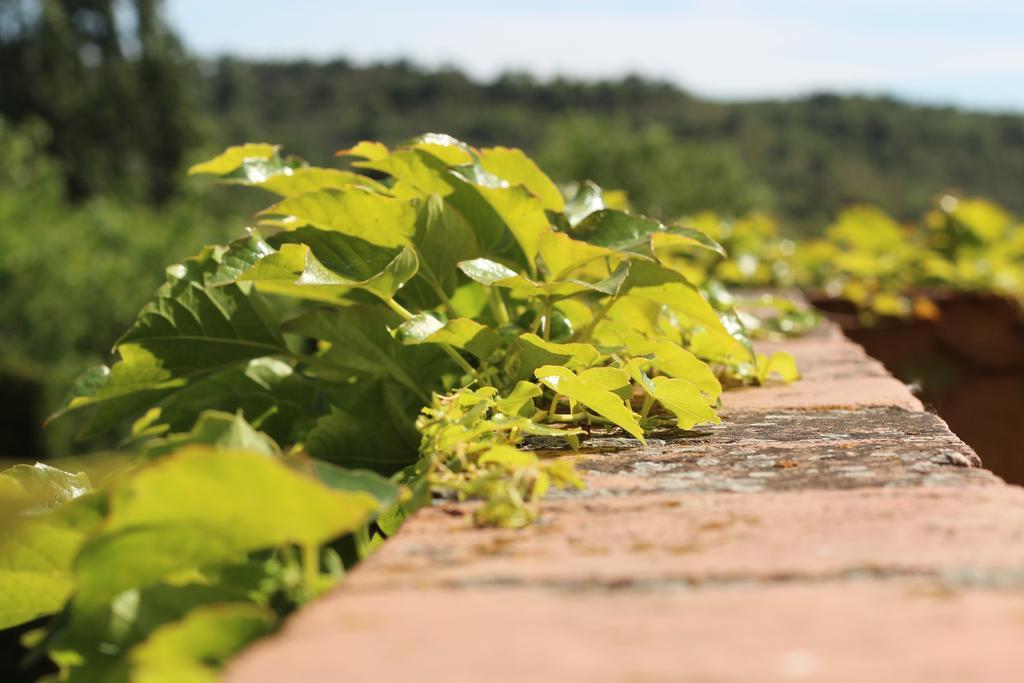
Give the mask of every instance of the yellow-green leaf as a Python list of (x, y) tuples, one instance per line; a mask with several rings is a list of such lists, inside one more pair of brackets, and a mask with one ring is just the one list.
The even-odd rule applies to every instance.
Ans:
[(76, 562), (80, 598), (90, 603), (103, 602), (126, 589), (145, 586), (179, 571), (226, 561), (250, 551), (290, 544), (318, 545), (359, 527), (376, 512), (380, 504), (371, 494), (334, 491), (261, 453), (221, 450), (190, 446), (149, 465), (117, 484), (110, 495), (109, 514), (99, 534), (87, 541)]
[(229, 147), (223, 152), (210, 160), (193, 165), (188, 171), (188, 175), (205, 174), (224, 175), (237, 169), (248, 159), (269, 159), (277, 155), (279, 146), (265, 143), (247, 143), (247, 144)]
[(757, 354), (757, 373), (759, 382), (763, 383), (774, 373), (783, 383), (789, 383), (799, 379), (800, 374), (793, 356), (785, 352), (774, 352), (769, 359), (761, 354)]
[(294, 196), (325, 189), (342, 189), (354, 185), (362, 186), (378, 192), (386, 192), (386, 188), (376, 181), (366, 176), (349, 171), (335, 169), (314, 167), (303, 167), (292, 169), (286, 167), (282, 172), (271, 176), (265, 180), (253, 185), (286, 197)]
[(663, 373), (671, 377), (684, 379), (695, 385), (713, 401), (719, 397), (722, 391), (720, 382), (709, 366), (689, 351), (674, 342), (663, 340), (653, 342), (633, 339), (628, 346), (631, 352), (637, 354), (653, 354), (652, 364)]
[(631, 410), (622, 398), (607, 390), (581, 381), (564, 368), (553, 369), (558, 366), (544, 366), (537, 369), (535, 374), (542, 383), (556, 393), (579, 403), (592, 412), (612, 422), (643, 443), (646, 443), (642, 429), (635, 419)]
[(557, 212), (563, 212), (566, 205), (558, 188), (533, 160), (528, 157), (520, 149), (501, 147), (481, 149), (481, 164), (485, 170), (504, 179), (513, 185), (523, 185), (541, 201), (543, 208)]
[(695, 424), (707, 422), (719, 423), (720, 419), (702, 395), (700, 389), (687, 380), (656, 377), (653, 380), (655, 387), (654, 397), (659, 403), (676, 416), (678, 426), (683, 429), (691, 429)]
[(350, 186), (340, 189), (323, 190), (289, 197), (262, 212), (268, 214), (294, 216), (302, 222), (327, 230), (334, 230), (382, 247), (398, 247), (410, 244), (415, 231), (417, 211), (411, 202), (382, 195), (360, 187)]

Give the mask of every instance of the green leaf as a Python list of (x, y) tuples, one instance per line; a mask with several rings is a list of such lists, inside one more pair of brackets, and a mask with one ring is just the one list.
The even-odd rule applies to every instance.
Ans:
[(653, 380), (655, 387), (654, 397), (663, 406), (676, 416), (678, 426), (683, 429), (689, 430), (696, 424), (706, 422), (719, 423), (720, 419), (701, 394), (701, 390), (694, 384), (684, 379), (672, 379), (656, 376)]
[(392, 190), (399, 196), (409, 196), (436, 194), (446, 196), (453, 193), (452, 177), (447, 171), (444, 161), (424, 150), (410, 149), (399, 149), (380, 157), (352, 163), (355, 167), (375, 170), (390, 175), (397, 181)]
[(506, 187), (492, 183), (478, 183), (454, 173), (444, 159), (455, 160), (451, 153), (461, 156), (465, 150), (457, 145), (446, 146), (427, 142), (417, 148), (396, 150), (385, 157), (357, 163), (353, 165), (387, 173), (399, 181), (392, 190), (397, 196), (418, 197), (434, 194), (444, 197), (447, 203), (462, 215), (475, 232), (477, 242), (483, 252), (520, 262), (532, 274), (535, 270), (535, 259), (540, 239), (550, 228), (543, 206), (537, 198), (522, 186)]
[[(78, 551), (92, 530), (99, 524), (102, 514), (101, 497), (93, 494), (79, 496), (55, 509), (43, 514), (26, 515), (17, 520), (5, 520), (4, 528), (0, 528), (0, 630), (61, 610), (76, 586), (71, 566)], [(76, 475), (68, 474), (64, 483), (51, 482), (54, 503), (76, 492)]]
[[(521, 278), (517, 272), (502, 264), (485, 258), (479, 258), (471, 260), (458, 262), (457, 267), (469, 277), (478, 283), (490, 286), (517, 278)], [(525, 277), (521, 279), (528, 281)]]
[(34, 465), (19, 464), (0, 472), (0, 495), (17, 497), (28, 507), (36, 509), (53, 509), (91, 490), (92, 486), (88, 476), (84, 472), (70, 473), (37, 461)]
[(653, 381), (645, 370), (645, 366), (649, 365), (649, 360), (638, 358), (630, 358), (625, 364), (624, 369), (629, 375), (633, 382), (637, 384), (649, 395), (653, 397), (656, 389), (655, 385)]
[(417, 302), (420, 308), (430, 308), (450, 300), (459, 284), (457, 264), (480, 254), (473, 229), (461, 214), (449, 206), (437, 195), (429, 195), (420, 208), (415, 235), (413, 241), (419, 257), (420, 265), (417, 278), (406, 284), (402, 293), (404, 299), (411, 299)]
[(419, 436), (414, 427), (414, 421), (423, 405), (419, 397), (391, 383), (375, 382), (362, 400), (344, 408), (331, 406), (329, 414), (320, 418), (305, 440), (304, 447), (314, 458), (352, 469), (367, 469), (389, 476), (416, 461)]
[(591, 214), (606, 208), (602, 189), (596, 184), (588, 180), (568, 189), (571, 195), (565, 205), (564, 211), (570, 226), (574, 227)]
[(595, 363), (602, 356), (594, 345), (583, 343), (563, 343), (549, 342), (532, 333), (526, 333), (518, 337), (516, 348), (519, 365), (515, 373), (515, 379), (524, 379), (532, 376), (535, 369), (545, 365), (563, 365), (572, 369), (583, 369)]
[(541, 396), (543, 392), (535, 383), (521, 380), (517, 382), (513, 389), (504, 397), (495, 400), (495, 408), (504, 415), (531, 417), (534, 413), (534, 399)]
[(757, 377), (759, 383), (764, 383), (774, 373), (783, 383), (789, 383), (797, 380), (800, 376), (795, 360), (791, 354), (784, 352), (774, 352), (770, 358), (757, 354)]
[(514, 469), (535, 466), (539, 460), (535, 453), (518, 449), (509, 445), (501, 444), (492, 447), (478, 458), (479, 465), (494, 464)]
[(653, 342), (637, 339), (630, 339), (627, 345), (632, 354), (653, 354), (653, 366), (670, 377), (684, 379), (695, 385), (713, 401), (717, 400), (722, 391), (720, 382), (709, 366), (693, 354), (676, 343), (666, 340)]
[[(198, 257), (168, 269), (168, 280), (157, 292), (153, 300), (144, 307), (133, 325), (119, 340), (117, 347), (125, 362), (150, 361), (176, 378), (207, 372), (262, 356), (273, 355), (286, 352), (277, 321), (249, 285), (208, 286), (207, 281), (220, 267), (223, 254), (208, 250)], [(133, 361), (125, 359), (127, 354), (132, 354)], [(136, 351), (146, 358), (134, 356)]]
[(397, 254), (382, 270), (363, 280), (352, 279), (334, 271), (318, 260), (307, 244), (283, 243), (279, 251), (266, 256), (238, 277), (239, 282), (256, 282), (261, 291), (328, 302), (336, 302), (349, 290), (354, 288), (369, 291), (383, 300), (391, 299), (404, 283), (414, 276), (418, 267), (416, 252), (410, 247), (404, 247)]
[(326, 189), (343, 189), (352, 186), (361, 186), (382, 194), (388, 189), (369, 177), (349, 171), (328, 168), (308, 167), (292, 168), (285, 166), (281, 172), (269, 176), (259, 182), (251, 182), (247, 184), (268, 190), (284, 197), (290, 197)]
[(410, 201), (386, 196), (360, 187), (353, 186), (341, 189), (323, 190), (289, 197), (260, 213), (293, 216), (303, 223), (327, 230), (333, 230), (381, 247), (402, 247), (410, 244), (415, 233), (417, 211)]
[(603, 209), (590, 214), (572, 229), (570, 235), (575, 239), (619, 252), (656, 259), (654, 250), (656, 237), (664, 244), (686, 244), (710, 250), (725, 256), (724, 249), (704, 233), (694, 229), (678, 226), (667, 226), (656, 220), (613, 209)]
[(621, 369), (613, 367), (597, 367), (584, 370), (578, 374), (578, 379), (585, 384), (596, 386), (613, 393), (628, 402), (632, 396), (632, 387), (628, 373)]
[(68, 680), (122, 683), (139, 673), (133, 669), (136, 648), (164, 629), (173, 628), (195, 610), (228, 603), (280, 601), (287, 586), (279, 559), (268, 553), (260, 553), (258, 557), (185, 572), (164, 583), (124, 591), (106, 603), (93, 606), (78, 603), (55, 621), (46, 643), (70, 669)]
[(331, 345), (319, 355), (308, 358), (313, 372), (345, 381), (353, 377), (386, 377), (403, 385), (425, 403), (429, 402), (429, 392), (440, 387), (440, 376), (443, 370), (451, 366), (451, 362), (435, 345), (405, 346), (388, 331), (398, 326), (400, 318), (382, 306), (351, 306), (340, 309), (324, 309), (313, 311), (289, 322), (286, 326), (287, 331), (314, 339), (327, 341)]
[(525, 264), (530, 273), (536, 273), (536, 259), (543, 236), (552, 230), (540, 200), (523, 187), (492, 188), (481, 186), (475, 186), (477, 190), (496, 212), (514, 237), (526, 259)]
[(269, 160), (278, 156), (279, 146), (265, 143), (249, 143), (242, 145), (229, 147), (223, 152), (212, 159), (192, 166), (188, 171), (188, 175), (204, 174), (225, 175), (239, 169), (248, 159)]
[(421, 313), (399, 326), (396, 331), (396, 335), (404, 344), (417, 345), (426, 343), (435, 344), (445, 344), (468, 352), (483, 360), (487, 360), (502, 343), (498, 334), (489, 328), (469, 318), (458, 318), (443, 322), (428, 313)]
[(590, 283), (577, 280), (567, 280), (548, 282), (538, 282), (517, 273), (504, 265), (485, 258), (480, 258), (461, 262), (457, 265), (461, 271), (475, 281), (488, 286), (497, 286), (510, 289), (521, 295), (529, 297), (560, 298), (572, 296), (590, 291), (595, 291), (607, 294), (613, 294), (617, 292), (628, 275), (629, 265), (623, 264), (608, 278), (596, 283)]
[(121, 358), (109, 371), (93, 369), (78, 383), (64, 408), (50, 419), (81, 409), (89, 408), (92, 416), (80, 436), (85, 438), (99, 434), (125, 418), (139, 415), (157, 402), (195, 379), (259, 357), (288, 354), (276, 318), (248, 283), (213, 286), (212, 282), (222, 282), (260, 251), (261, 240), (256, 236), (250, 236), (226, 248), (207, 248), (194, 258), (167, 269), (168, 279), (141, 312), (133, 325), (119, 340), (116, 348)]
[(272, 456), (280, 455), (280, 449), (273, 439), (252, 427), (241, 415), (209, 410), (201, 413), (195, 424), (189, 432), (172, 434), (165, 438), (156, 440), (147, 444), (143, 453), (145, 458), (152, 459), (167, 455), (186, 445), (205, 445), (221, 449), (240, 449)]
[(658, 264), (644, 261), (633, 261), (631, 265), (629, 274), (622, 288), (624, 294), (654, 302), (668, 307), (681, 326), (686, 329), (702, 332), (704, 338), (698, 351), (695, 344), (691, 344), (691, 350), (699, 356), (722, 362), (753, 362), (753, 357), (749, 349), (728, 330), (713, 307), (682, 274)]
[(102, 604), (124, 590), (148, 585), (181, 570), (225, 562), (250, 551), (290, 544), (318, 545), (362, 526), (378, 508), (377, 500), (369, 494), (333, 491), (263, 454), (246, 451), (219, 451), (192, 445), (140, 469), (115, 485), (110, 495), (110, 511), (101, 531), (82, 547), (76, 563), (79, 591), (76, 600), (91, 606)]
[(313, 477), (329, 488), (340, 491), (363, 492), (373, 495), (383, 509), (396, 504), (402, 491), (396, 483), (370, 470), (344, 468), (332, 463), (314, 458), (293, 456), (286, 459), (289, 464)]
[(601, 262), (600, 267), (613, 258), (607, 249), (599, 247), (574, 239), (564, 232), (549, 232), (542, 238), (539, 253), (548, 275), (545, 277), (549, 281), (556, 281), (563, 280), (576, 271), (584, 268), (587, 273), (595, 271), (593, 265), (597, 260)]
[(481, 149), (480, 156), (480, 164), (487, 171), (505, 180), (512, 185), (522, 185), (540, 200), (544, 209), (556, 212), (564, 211), (565, 203), (557, 187), (537, 165), (519, 149), (500, 147)]
[(220, 679), (219, 672), (228, 659), (252, 641), (272, 632), (276, 623), (275, 614), (268, 608), (246, 603), (208, 605), (195, 608), (179, 621), (167, 624), (157, 629), (143, 642), (133, 648), (129, 654), (132, 683), (214, 683)]
[[(270, 248), (282, 249), (286, 244), (307, 245), (316, 259), (324, 267), (348, 282), (363, 283), (374, 286), (380, 291), (389, 291), (400, 279), (413, 276), (409, 272), (416, 255), (410, 247), (382, 247), (341, 233), (307, 227), (280, 232), (268, 239)], [(326, 290), (332, 289), (332, 285), (319, 285)]]
[(364, 140), (347, 149), (339, 150), (334, 154), (337, 156), (354, 156), (363, 158), (369, 160), (377, 160), (385, 158), (389, 155), (389, 151), (386, 145), (380, 142)]
[[(131, 346), (120, 348), (122, 359), (111, 368), (90, 369), (85, 382), (76, 382), (75, 391), (69, 395), (66, 403), (59, 411), (48, 418), (49, 423), (74, 412), (86, 410), (91, 412), (88, 422), (78, 435), (82, 439), (97, 436), (128, 417), (140, 414), (162, 399), (188, 384), (187, 378), (173, 378), (170, 372), (163, 368), (154, 356)], [(106, 379), (101, 385), (97, 381), (100, 377)]]
[(449, 166), (453, 166), (472, 163), (474, 159), (474, 152), (467, 144), (447, 134), (431, 133), (426, 133), (403, 143), (402, 147), (409, 147), (426, 152), (439, 159)]
[(569, 370), (555, 366), (542, 366), (534, 372), (540, 382), (556, 393), (578, 402), (594, 413), (617, 425), (642, 443), (646, 444), (642, 428), (636, 421), (631, 410), (622, 398), (596, 384), (588, 384), (575, 377)]
[(315, 418), (314, 407), (318, 394), (327, 388), (322, 381), (319, 387), (288, 364), (275, 358), (259, 358), (201, 379), (172, 394), (157, 404), (158, 413), (151, 416), (145, 427), (147, 432), (184, 432), (189, 430), (205, 410), (216, 410), (231, 414), (240, 413), (253, 427), (266, 433), (279, 443), (293, 443), (303, 421)]

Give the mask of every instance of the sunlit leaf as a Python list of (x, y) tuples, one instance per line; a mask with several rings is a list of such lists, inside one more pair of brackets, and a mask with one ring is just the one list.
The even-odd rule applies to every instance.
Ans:
[(314, 167), (286, 168), (283, 172), (269, 176), (261, 182), (251, 184), (285, 197), (290, 197), (327, 189), (342, 189), (354, 185), (371, 189), (377, 192), (386, 192), (386, 188), (376, 181), (363, 175), (336, 169)]
[[(370, 292), (384, 300), (390, 299), (417, 272), (418, 264), (415, 250), (410, 247), (404, 247), (378, 272), (370, 275), (364, 279), (355, 279), (333, 270), (318, 259), (309, 245), (305, 244), (285, 242), (277, 252), (267, 255), (238, 277), (239, 282), (255, 282), (261, 290), (270, 293), (308, 298), (328, 302), (336, 302), (350, 289), (362, 289)], [(340, 245), (340, 241), (325, 235), (321, 232), (302, 228), (304, 236), (317, 235), (316, 243), (322, 249)], [(365, 261), (360, 261), (359, 271), (365, 272)], [(350, 259), (341, 263), (349, 272)]]
[(613, 367), (596, 367), (581, 371), (578, 375), (578, 379), (585, 384), (599, 387), (615, 394), (628, 401), (632, 395), (632, 387), (628, 373), (621, 369)]
[[(753, 361), (751, 351), (727, 329), (720, 316), (694, 285), (679, 273), (658, 264), (642, 261), (634, 261), (622, 289), (628, 296), (641, 298), (666, 306), (681, 325), (694, 332), (690, 348), (696, 355), (724, 362)], [(699, 339), (703, 353), (694, 347)]]
[(513, 185), (523, 185), (533, 194), (539, 198), (544, 209), (559, 212), (564, 211), (565, 203), (557, 187), (537, 165), (519, 149), (500, 147), (481, 149), (481, 165), (488, 171), (502, 178)]
[(591, 181), (586, 181), (567, 188), (569, 192), (564, 211), (570, 225), (574, 227), (589, 215), (606, 208), (602, 189)]
[(534, 399), (540, 397), (543, 393), (539, 386), (534, 383), (522, 380), (518, 382), (508, 394), (494, 402), (497, 410), (507, 415), (513, 416), (524, 415), (528, 417), (534, 413)]
[(575, 280), (564, 280), (549, 282), (538, 282), (517, 273), (503, 264), (484, 258), (480, 258), (467, 261), (463, 261), (458, 264), (459, 269), (474, 281), (490, 286), (497, 286), (512, 290), (521, 296), (532, 297), (559, 298), (572, 296), (590, 291), (595, 291), (608, 294), (614, 294), (620, 289), (628, 274), (628, 264), (623, 264), (607, 278), (599, 282), (591, 283)]
[(629, 349), (634, 354), (653, 354), (652, 365), (670, 377), (685, 379), (695, 385), (713, 401), (717, 399), (722, 391), (720, 382), (709, 366), (689, 351), (671, 341), (663, 340), (652, 342), (635, 338), (630, 340)]
[(212, 159), (192, 166), (188, 171), (189, 175), (204, 174), (224, 175), (236, 170), (247, 160), (254, 159), (270, 159), (276, 157), (280, 146), (263, 143), (249, 143), (242, 145), (229, 147), (223, 152)]
[(534, 372), (540, 382), (556, 393), (578, 402), (594, 413), (606, 419), (624, 430), (642, 443), (646, 443), (643, 432), (625, 401), (615, 394), (594, 384), (587, 384), (572, 376), (570, 372), (564, 368), (554, 370), (553, 366), (542, 366)]
[(177, 571), (230, 560), (245, 552), (290, 543), (317, 545), (359, 527), (378, 509), (377, 500), (369, 494), (334, 491), (294, 471), (279, 461), (256, 452), (217, 450), (193, 445), (142, 468), (114, 488), (110, 495), (110, 511), (100, 533), (90, 539), (81, 550), (76, 563), (80, 601), (89, 605), (103, 602), (126, 589), (146, 586)]
[(240, 415), (209, 410), (201, 413), (195, 424), (189, 432), (172, 434), (147, 444), (144, 453), (145, 457), (151, 459), (167, 455), (186, 445), (203, 445), (225, 449), (241, 449), (270, 456), (279, 455), (281, 450), (271, 438), (255, 429)]
[(417, 211), (410, 201), (389, 197), (360, 187), (352, 186), (340, 189), (323, 190), (289, 197), (262, 212), (266, 214), (293, 216), (303, 222), (325, 230), (333, 230), (382, 247), (400, 247), (410, 244), (415, 231)]
[(657, 377), (652, 379), (655, 385), (654, 397), (659, 403), (676, 416), (678, 426), (683, 429), (691, 429), (694, 425), (706, 422), (719, 423), (720, 419), (702, 395), (700, 389), (692, 383), (684, 379)]
[(678, 226), (667, 226), (656, 220), (613, 209), (604, 209), (589, 215), (572, 229), (570, 235), (575, 239), (612, 250), (644, 257), (654, 260), (656, 256), (654, 250), (656, 237), (661, 240), (661, 244), (670, 243), (681, 243), (715, 251), (724, 256), (725, 253), (721, 246), (705, 234), (697, 230)]
[(535, 369), (544, 365), (564, 365), (568, 368), (581, 369), (588, 367), (597, 361), (601, 354), (593, 345), (584, 343), (563, 343), (549, 342), (532, 333), (525, 333), (518, 338), (517, 347), (519, 354), (519, 368), (516, 374), (516, 379), (525, 379), (532, 376)]
[(488, 359), (501, 344), (501, 338), (491, 329), (469, 318), (457, 318), (443, 322), (428, 314), (423, 313), (397, 327), (396, 333), (399, 339), (405, 344), (445, 344), (471, 353), (481, 359)]
[(409, 147), (426, 152), (436, 157), (449, 166), (454, 166), (473, 163), (474, 159), (474, 154), (469, 145), (447, 134), (435, 133), (426, 133), (403, 143), (402, 147)]
[(551, 230), (550, 225), (540, 200), (521, 186), (505, 188), (494, 188), (478, 186), (477, 190), (494, 209), (516, 240), (526, 259), (526, 266), (531, 273), (535, 272), (535, 264), (541, 241), (544, 235)]
[[(28, 514), (17, 520), (5, 520), (0, 530), (0, 629), (24, 623), (40, 616), (60, 611), (76, 585), (72, 565), (78, 550), (103, 516), (101, 501), (97, 495), (78, 495), (77, 484), (84, 483), (75, 475), (66, 472), (63, 483), (55, 482), (56, 477), (49, 477), (51, 492), (48, 505), (57, 506), (44, 514)], [(61, 505), (58, 501), (74, 497)]]
[(791, 354), (784, 352), (775, 352), (769, 358), (758, 353), (757, 360), (757, 374), (759, 382), (763, 383), (773, 375), (777, 376), (783, 383), (789, 383), (799, 379), (800, 375), (796, 362)]
[(274, 628), (275, 616), (272, 610), (254, 604), (237, 603), (208, 605), (195, 608), (181, 620), (167, 624), (155, 630), (145, 641), (134, 647), (128, 655), (131, 680), (135, 683), (214, 683), (220, 679), (219, 672), (228, 659), (253, 640), (270, 633)]

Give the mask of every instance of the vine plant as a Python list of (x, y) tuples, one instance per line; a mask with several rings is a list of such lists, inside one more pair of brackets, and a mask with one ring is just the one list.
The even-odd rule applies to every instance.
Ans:
[(279, 195), (244, 236), (167, 269), (167, 280), (116, 345), (117, 362), (82, 374), (56, 419), (81, 421), (83, 440), (117, 429), (126, 430), (125, 449), (137, 454), (92, 485), (88, 477), (43, 465), (14, 467), (0, 476), (16, 513), (0, 539), (0, 628), (57, 613), (28, 639), (60, 667), (60, 681), (209, 680), (226, 657), (304, 599), (317, 594), (390, 533), (410, 511), (437, 497), (479, 498), (477, 523), (520, 527), (536, 518), (535, 502), (551, 487), (582, 486), (570, 457), (542, 458), (528, 446), (532, 437), (556, 438), (575, 450), (592, 429), (620, 429), (642, 443), (651, 429), (720, 421), (715, 410), (724, 383), (762, 383), (772, 372), (789, 381), (797, 376), (791, 357), (754, 354), (738, 315), (718, 297), (714, 306), (667, 256), (693, 250), (725, 255), (704, 232), (635, 215), (592, 183), (561, 190), (519, 149), (476, 149), (444, 135), (427, 134), (393, 149), (368, 141), (342, 152), (354, 170), (312, 167), (268, 144), (239, 145), (190, 170)]

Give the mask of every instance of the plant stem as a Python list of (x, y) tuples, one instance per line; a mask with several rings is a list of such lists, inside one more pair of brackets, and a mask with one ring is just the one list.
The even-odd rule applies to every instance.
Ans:
[(498, 287), (491, 287), (491, 292), (490, 301), (493, 312), (499, 323), (503, 325), (510, 322), (509, 314), (503, 298)]
[(316, 593), (320, 575), (318, 546), (314, 543), (303, 543), (301, 546), (304, 583), (308, 592), (313, 597)]
[(642, 407), (641, 414), (641, 419), (645, 419), (654, 403), (654, 398), (651, 394), (646, 394), (644, 400)]
[(556, 393), (553, 397), (549, 408), (547, 417), (549, 421), (553, 418), (556, 412), (557, 407), (558, 403), (559, 395)]
[(569, 414), (550, 414), (547, 421), (553, 423), (576, 422), (585, 417), (586, 415), (586, 410)]
[(407, 310), (392, 297), (384, 300), (385, 304), (406, 321), (410, 320), (415, 317), (414, 314)]

